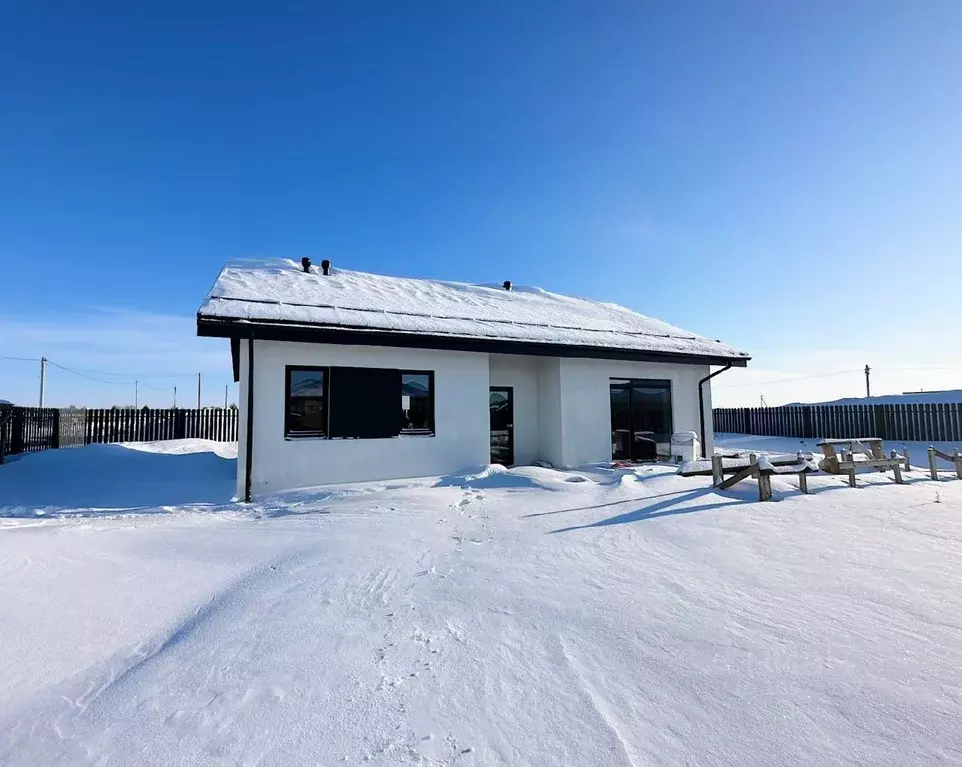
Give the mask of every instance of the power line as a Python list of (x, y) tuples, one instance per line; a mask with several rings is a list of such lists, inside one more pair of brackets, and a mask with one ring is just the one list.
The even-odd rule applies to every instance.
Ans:
[(782, 379), (772, 381), (756, 382), (750, 382), (734, 384), (721, 385), (711, 388), (731, 388), (749, 386), (757, 386), (755, 387), (768, 386), (783, 383), (794, 382), (834, 376), (862, 372), (858, 369), (838, 371), (831, 373), (819, 374), (807, 376)]
[(134, 384), (136, 381), (113, 381), (105, 380), (91, 376), (63, 366), (48, 359), (47, 363), (52, 366), (64, 371), (85, 379), (108, 385), (120, 385), (125, 386)]
[(17, 361), (34, 362), (39, 362), (42, 360), (39, 358), (30, 358), (10, 356), (4, 356), (0, 358), (0, 359), (7, 360)]
[[(152, 389), (156, 391), (168, 391), (169, 387), (154, 387), (144, 383), (144, 379), (150, 380), (157, 379), (190, 378), (195, 378), (198, 373), (182, 374), (157, 374), (117, 373), (79, 368), (69, 368), (48, 359), (49, 364), (68, 373), (93, 381), (110, 385), (132, 385), (138, 382), (147, 389)], [(106, 380), (97, 376), (107, 376), (124, 377), (128, 379), (124, 381), (114, 380)]]
[(139, 383), (141, 387), (154, 391), (168, 393), (171, 391), (171, 387), (156, 387), (145, 383), (141, 380)]
[(196, 373), (172, 374), (152, 374), (134, 372), (128, 373), (120, 373), (80, 368), (73, 372), (81, 372), (89, 374), (97, 375), (121, 377), (127, 377), (141, 379), (146, 378), (153, 379), (190, 378), (196, 377)]

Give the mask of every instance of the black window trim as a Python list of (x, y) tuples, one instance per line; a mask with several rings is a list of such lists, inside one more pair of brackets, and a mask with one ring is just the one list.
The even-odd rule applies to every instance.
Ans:
[[(329, 439), (330, 399), (329, 394), (330, 366), (323, 366), (301, 365), (285, 365), (284, 434), (284, 438), (288, 440), (319, 439)], [(324, 371), (323, 390), (325, 429), (323, 434), (311, 433), (299, 433), (291, 431), (290, 413), (291, 397), (291, 377), (294, 371)]]
[[(303, 365), (293, 364), (285, 366), (284, 435), (285, 440), (330, 440), (330, 417), (331, 407), (330, 392), (331, 366)], [(294, 371), (324, 371), (323, 395), (325, 412), (325, 432), (321, 434), (314, 433), (308, 434), (292, 432), (290, 420), (291, 390), (291, 376)], [(436, 437), (435, 406), (435, 370), (398, 369), (402, 379), (404, 375), (426, 375), (428, 379), (428, 402), (430, 415), (431, 429), (401, 429), (398, 436), (413, 437)]]
[[(627, 391), (629, 395), (629, 403), (632, 396), (631, 391), (637, 384), (647, 384), (655, 386), (661, 385), (666, 386), (668, 393), (668, 403), (669, 429), (668, 433), (669, 443), (675, 427), (675, 404), (673, 379), (667, 378), (640, 378), (629, 376), (609, 376), (609, 414), (610, 412), (610, 392), (615, 389)], [(666, 456), (659, 455), (659, 461)], [(670, 448), (668, 458), (670, 458)]]
[(430, 416), (431, 429), (408, 429), (402, 428), (399, 436), (436, 437), (435, 404), (435, 371), (431, 370), (423, 370), (401, 369), (399, 370), (402, 380), (404, 375), (428, 375), (428, 400)]

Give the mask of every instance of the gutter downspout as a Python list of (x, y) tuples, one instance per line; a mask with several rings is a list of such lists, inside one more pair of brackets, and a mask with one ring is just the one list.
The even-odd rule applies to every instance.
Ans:
[(701, 458), (707, 458), (706, 452), (707, 448), (706, 443), (706, 429), (704, 403), (704, 384), (716, 376), (727, 371), (732, 368), (733, 363), (728, 363), (725, 367), (701, 379), (698, 384), (700, 424), (701, 448)]
[(248, 370), (247, 393), (246, 436), (245, 486), (245, 502), (250, 503), (252, 499), (252, 463), (253, 441), (253, 388), (254, 376), (253, 371), (254, 355), (253, 333), (248, 340)]

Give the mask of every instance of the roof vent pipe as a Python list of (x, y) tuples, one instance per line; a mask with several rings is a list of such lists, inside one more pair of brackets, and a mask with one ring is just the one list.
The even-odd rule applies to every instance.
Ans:
[(504, 289), (510, 291), (512, 286), (510, 280), (504, 280), (503, 285)]
[(330, 273), (331, 261), (326, 259), (322, 260), (321, 264), (323, 275), (328, 276)]
[(301, 264), (304, 272), (309, 274), (311, 265), (311, 259), (307, 257), (303, 257), (301, 260)]

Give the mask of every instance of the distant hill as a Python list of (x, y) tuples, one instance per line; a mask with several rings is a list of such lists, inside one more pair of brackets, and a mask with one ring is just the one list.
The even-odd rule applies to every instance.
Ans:
[(792, 403), (792, 405), (855, 405), (878, 404), (917, 404), (940, 403), (962, 403), (962, 389), (954, 390), (910, 393), (876, 396), (869, 398), (845, 398), (826, 402), (804, 403)]

